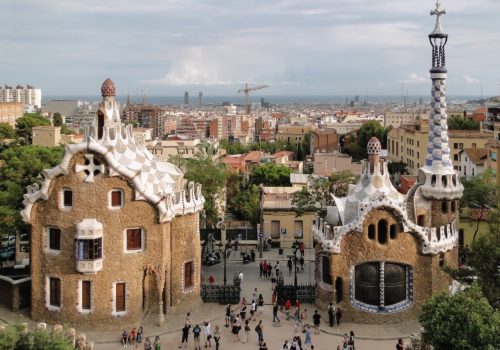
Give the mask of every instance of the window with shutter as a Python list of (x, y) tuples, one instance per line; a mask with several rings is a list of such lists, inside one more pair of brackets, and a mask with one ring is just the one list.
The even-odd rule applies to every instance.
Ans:
[(82, 281), (82, 309), (88, 310), (91, 309), (91, 282), (89, 281)]
[(61, 305), (61, 298), (60, 294), (61, 290), (60, 279), (56, 278), (50, 278), (49, 282), (50, 286), (50, 290), (49, 292), (50, 296), (49, 301), (50, 299), (50, 305), (60, 307)]
[(116, 283), (116, 300), (115, 298), (116, 303), (115, 307), (117, 312), (121, 311), (125, 311), (126, 307), (125, 300), (125, 283)]
[(140, 228), (135, 228), (137, 229), (127, 229), (127, 250), (141, 250), (142, 248), (142, 233)]
[(56, 228), (49, 228), (49, 249), (52, 250), (60, 250), (61, 244), (61, 233), (60, 229)]
[(122, 191), (120, 190), (113, 190), (111, 193), (111, 206), (116, 208), (117, 207), (121, 207), (122, 205)]
[(72, 207), (73, 203), (73, 192), (69, 189), (64, 189), (63, 192), (63, 206), (66, 207)]
[(191, 261), (186, 263), (185, 262), (184, 271), (184, 287), (185, 289), (193, 287), (194, 283), (193, 268), (193, 262)]

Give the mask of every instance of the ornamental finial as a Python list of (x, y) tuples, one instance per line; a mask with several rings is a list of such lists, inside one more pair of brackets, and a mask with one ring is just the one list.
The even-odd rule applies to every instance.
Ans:
[(446, 14), (446, 9), (442, 7), (440, 0), (436, 0), (436, 7), (435, 9), (430, 11), (431, 16), (435, 15), (436, 17), (436, 24), (434, 30), (431, 34), (444, 34), (443, 30), (441, 26), (440, 17), (441, 16)]

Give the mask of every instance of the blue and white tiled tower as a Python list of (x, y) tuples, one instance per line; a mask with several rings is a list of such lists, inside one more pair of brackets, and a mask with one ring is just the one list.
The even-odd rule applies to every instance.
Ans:
[(419, 169), (419, 182), (421, 192), (424, 198), (439, 200), (453, 200), (458, 199), (462, 196), (463, 188), (459, 180), (459, 176), (458, 172), (454, 170), (450, 155), (446, 106), (446, 97), (445, 84), (447, 77), (447, 71), (445, 63), (445, 46), (448, 40), (448, 34), (445, 33), (441, 25), (440, 17), (446, 13), (439, 0), (436, 3), (436, 8), (429, 13), (436, 16), (436, 22), (434, 30), (428, 35), (432, 48), (432, 67), (430, 71), (430, 75), (432, 80), (432, 100), (431, 104), (432, 110), (429, 119), (429, 131), (427, 153), (425, 165)]

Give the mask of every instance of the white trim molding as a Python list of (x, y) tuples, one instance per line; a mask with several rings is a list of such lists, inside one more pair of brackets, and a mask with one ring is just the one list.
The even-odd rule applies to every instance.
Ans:
[[(124, 190), (120, 188), (112, 188), (108, 193), (108, 209), (111, 210), (119, 210), (123, 208), (124, 207), (125, 199)], [(112, 203), (112, 193), (116, 191), (119, 191), (121, 194), (121, 201), (120, 206), (113, 206)]]
[[(112, 312), (112, 316), (114, 316), (118, 317), (127, 315), (129, 300), (129, 284), (123, 280), (119, 280), (112, 283), (112, 297), (111, 302)], [(125, 310), (123, 311), (117, 311), (116, 308), (116, 284), (118, 284), (119, 283), (124, 283), (125, 285)]]
[[(59, 276), (47, 275), (45, 277), (45, 307), (50, 311), (55, 311), (59, 312), (63, 306), (63, 285), (62, 280)], [(55, 306), (50, 304), (50, 279), (52, 278), (58, 279), (61, 281), (60, 286), (60, 306)]]
[[(142, 227), (127, 227), (123, 232), (123, 252), (126, 254), (131, 254), (142, 253), (146, 249), (145, 238), (146, 233), (144, 228)], [(127, 247), (127, 231), (130, 229), (140, 229), (141, 231), (141, 248), (139, 249), (128, 250)]]
[[(182, 290), (183, 294), (188, 294), (194, 292), (197, 284), (197, 277), (196, 270), (197, 272), (197, 267), (196, 263), (194, 259), (189, 259), (191, 260), (185, 260), (182, 265), (181, 274), (181, 278)], [(188, 262), (192, 262), (193, 268), (193, 283), (191, 287), (187, 288), (185, 288), (185, 267)]]

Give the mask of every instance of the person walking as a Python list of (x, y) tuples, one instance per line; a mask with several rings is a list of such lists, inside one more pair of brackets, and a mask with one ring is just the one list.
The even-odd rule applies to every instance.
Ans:
[(194, 324), (196, 325), (193, 328), (193, 335), (195, 350), (201, 350), (200, 345), (200, 340), (201, 328), (198, 324)]
[(311, 330), (309, 325), (307, 325), (305, 331), (305, 337), (304, 346), (306, 349), (312, 345), (312, 337)]
[(305, 330), (305, 326), (307, 322), (308, 317), (307, 313), (307, 309), (305, 309), (301, 312), (300, 319), (300, 323), (303, 333)]
[(214, 331), (214, 336), (213, 334), (215, 344), (216, 346), (215, 350), (219, 350), (220, 336), (220, 330), (218, 325), (216, 325)]
[(245, 320), (244, 331), (244, 337), (242, 342), (245, 343), (248, 341), (250, 333), (250, 329), (249, 322), (251, 320), (246, 319), (248, 320)]
[(184, 326), (181, 331), (182, 333), (181, 345), (179, 345), (179, 348), (181, 348), (183, 344), (185, 349), (187, 346), (189, 331), (191, 327), (188, 323), (185, 323)]
[(211, 330), (211, 326), (210, 322), (204, 321), (203, 324), (203, 328), (205, 340), (205, 348), (207, 347), (211, 347), (211, 341), (212, 335)]
[(402, 338), (399, 338), (397, 343), (396, 348), (398, 350), (404, 350), (405, 346), (404, 342)]
[(342, 315), (342, 312), (340, 308), (340, 307), (337, 306), (336, 317), (337, 325), (339, 328), (341, 319)]
[(287, 299), (285, 303), (285, 313), (287, 318), (285, 319), (289, 320), (290, 318), (291, 303), (290, 299)]
[(239, 336), (239, 332), (241, 328), (241, 324), (240, 317), (238, 314), (234, 319), (232, 327), (232, 332), (235, 336), (234, 342), (236, 342), (240, 341)]
[(305, 261), (303, 256), (301, 256), (299, 260), (301, 271), (302, 273), (304, 270), (304, 265)]
[(276, 273), (277, 276), (280, 270), (280, 265), (279, 261), (277, 261), (275, 266), (274, 269)]
[(240, 316), (242, 321), (244, 321), (246, 317), (247, 303), (246, 299), (247, 298), (243, 297), (240, 307)]
[(264, 273), (264, 263), (262, 260), (259, 265), (259, 279), (262, 279), (262, 277)]
[(215, 281), (215, 279), (212, 272), (211, 274), (210, 272), (209, 281), (210, 285), (213, 286)]
[(276, 282), (276, 276), (274, 272), (272, 272), (271, 275), (271, 285), (272, 285), (271, 289), (274, 290)]
[(250, 320), (256, 321), (256, 317), (255, 316), (257, 309), (257, 304), (254, 298), (252, 301), (250, 312)]
[(267, 275), (268, 269), (267, 270), (268, 265), (266, 260), (264, 260), (263, 265), (263, 276), (266, 280), (267, 279)]
[(329, 325), (330, 327), (334, 327), (335, 323), (335, 307), (331, 301), (328, 307), (328, 313)]
[(269, 280), (271, 276), (272, 270), (272, 266), (273, 265), (269, 264), (267, 266), (268, 271), (267, 272), (267, 279)]
[(243, 281), (244, 275), (242, 271), (240, 271), (238, 277), (239, 277), (240, 285), (244, 282)]
[(154, 346), (154, 350), (161, 350), (161, 344), (160, 337), (158, 336), (155, 337)]
[(295, 306), (294, 314), (297, 321), (298, 319), (299, 321), (300, 315), (301, 303), (299, 299), (296, 299)]
[(289, 275), (291, 275), (292, 271), (293, 264), (292, 262), (292, 258), (290, 257), (287, 262), (287, 266), (289, 271)]
[(320, 333), (320, 328), (321, 316), (318, 312), (318, 310), (316, 310), (314, 311), (313, 320), (314, 326), (316, 335)]
[(273, 308), (273, 322), (278, 321), (276, 322), (280, 322), (280, 319), (278, 317), (278, 304), (276, 303), (274, 303)]
[(351, 329), (348, 342), (349, 348), (350, 350), (354, 350), (355, 348), (355, 340), (354, 333)]
[(258, 340), (259, 346), (262, 345), (264, 340), (263, 335), (263, 328), (262, 320), (259, 320), (259, 321), (256, 327), (255, 326), (255, 330), (258, 336)]

